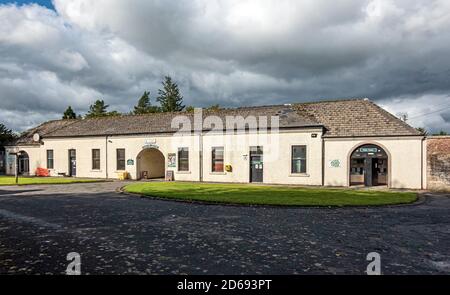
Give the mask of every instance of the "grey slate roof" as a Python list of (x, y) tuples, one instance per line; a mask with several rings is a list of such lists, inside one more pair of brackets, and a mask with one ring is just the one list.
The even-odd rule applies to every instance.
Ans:
[[(270, 116), (279, 116), (280, 128), (295, 128), (316, 127), (320, 126), (325, 128), (325, 137), (352, 137), (375, 136), (415, 136), (422, 135), (417, 130), (403, 122), (369, 100), (362, 99), (329, 101), (269, 106), (235, 108), (235, 109), (203, 110), (203, 118), (211, 115), (216, 116), (225, 121), (226, 116), (241, 116), (245, 118), (250, 117), (268, 116), (268, 127), (270, 127)], [(172, 119), (178, 116), (185, 116), (193, 123), (193, 113), (183, 112), (179, 113), (160, 113), (141, 115), (128, 115), (86, 119), (50, 121), (28, 131), (19, 139), (18, 144), (31, 143), (33, 134), (38, 133), (44, 138), (119, 135), (127, 135), (161, 133), (171, 133), (179, 130), (171, 127)]]
[(33, 136), (36, 132), (41, 136), (45, 136), (57, 131), (58, 130), (78, 122), (80, 120), (52, 120), (54, 121), (49, 121), (42, 124), (34, 128), (28, 130), (22, 133), (19, 137), (14, 143), (16, 145), (38, 145), (40, 144), (33, 141)]
[(422, 135), (421, 133), (398, 118), (394, 116), (371, 101), (367, 99), (355, 99), (351, 100), (346, 100), (328, 101), (296, 104), (297, 112), (308, 115), (320, 122), (326, 129), (325, 137), (350, 137), (393, 136), (418, 136)]
[[(79, 120), (76, 124), (72, 124), (62, 129), (57, 130), (47, 135), (47, 137), (87, 136), (124, 135), (139, 134), (164, 133), (177, 132), (178, 128), (171, 128), (172, 119), (178, 116), (183, 116), (188, 117), (193, 126), (194, 122), (194, 113), (181, 112), (179, 113), (160, 113), (141, 115), (128, 115), (112, 117), (107, 117)], [(210, 116), (216, 116), (222, 119), (224, 123), (227, 116), (241, 116), (244, 118), (251, 116), (258, 118), (260, 116), (268, 116), (268, 127), (270, 127), (270, 116), (279, 116), (280, 128), (285, 127), (299, 127), (316, 126), (320, 125), (316, 120), (298, 113), (290, 106), (282, 106), (247, 107), (232, 109), (224, 109), (216, 111), (203, 111), (203, 118)]]

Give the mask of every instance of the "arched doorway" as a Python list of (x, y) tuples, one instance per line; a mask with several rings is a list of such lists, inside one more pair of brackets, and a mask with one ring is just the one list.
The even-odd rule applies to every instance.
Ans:
[(353, 151), (350, 158), (350, 185), (353, 186), (357, 185), (372, 186), (379, 186), (388, 185), (389, 181), (389, 158), (387, 152), (379, 146), (374, 144), (366, 144), (361, 146), (360, 146)]
[(137, 157), (136, 163), (137, 173), (137, 180), (144, 179), (150, 179), (165, 178), (165, 158), (163, 154), (160, 150), (153, 148), (145, 149), (141, 151)]
[(18, 173), (21, 175), (29, 175), (30, 170), (29, 163), (29, 156), (25, 151), (21, 151), (19, 152), (18, 161)]

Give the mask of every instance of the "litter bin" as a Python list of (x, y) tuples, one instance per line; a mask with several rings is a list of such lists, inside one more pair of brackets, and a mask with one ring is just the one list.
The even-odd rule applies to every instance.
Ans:
[(119, 172), (118, 175), (119, 180), (124, 180), (128, 179), (128, 172)]

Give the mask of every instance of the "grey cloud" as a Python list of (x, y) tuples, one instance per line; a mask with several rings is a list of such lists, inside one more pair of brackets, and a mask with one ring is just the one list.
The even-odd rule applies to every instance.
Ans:
[[(187, 104), (202, 106), (218, 103), (225, 106), (267, 104), (347, 97), (369, 97), (378, 101), (394, 112), (404, 108), (413, 113), (441, 101), (450, 90), (450, 57), (447, 52), (450, 44), (450, 5), (449, 1), (363, 0), (318, 1), (232, 0), (226, 1), (186, 0), (173, 2), (141, 0), (124, 1), (120, 0), (54, 0), (56, 12), (36, 6), (1, 6), (0, 49), (0, 112), (23, 112), (33, 109), (36, 122), (46, 120), (61, 111), (70, 103), (80, 112), (84, 112), (92, 101), (101, 97), (113, 108), (122, 111), (129, 110), (143, 90), (151, 90), (154, 99), (162, 77), (170, 73), (179, 83)], [(437, 114), (410, 123), (414, 125), (425, 125), (432, 129), (449, 128), (446, 113)], [(19, 124), (10, 116), (5, 119), (14, 129), (23, 129), (25, 125)]]

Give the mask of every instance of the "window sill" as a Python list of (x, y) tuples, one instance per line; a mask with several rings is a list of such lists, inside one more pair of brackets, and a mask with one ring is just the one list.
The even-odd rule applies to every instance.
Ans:
[(176, 171), (176, 174), (191, 174), (191, 171)]
[(92, 169), (94, 170), (90, 170), (90, 172), (92, 172), (99, 173), (103, 171), (101, 170), (100, 170)]
[(208, 174), (213, 175), (225, 175), (228, 173), (224, 172), (211, 172)]
[(310, 177), (310, 175), (306, 173), (292, 173), (288, 176), (291, 177)]

